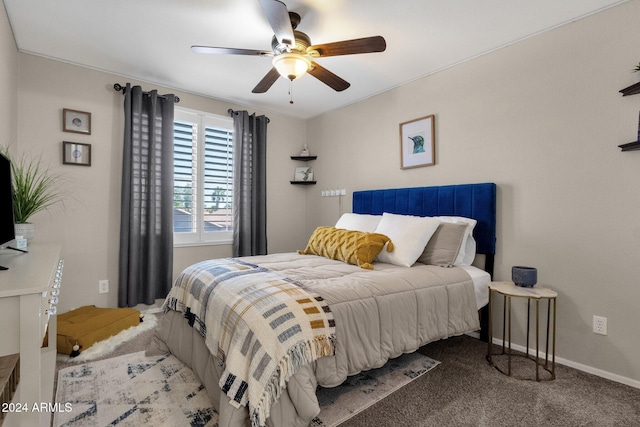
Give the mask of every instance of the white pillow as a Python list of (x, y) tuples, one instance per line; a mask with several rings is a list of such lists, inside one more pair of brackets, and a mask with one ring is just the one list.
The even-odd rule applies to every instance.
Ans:
[(476, 242), (473, 236), (473, 230), (477, 223), (476, 219), (454, 216), (438, 216), (437, 218), (443, 222), (460, 223), (467, 223), (467, 229), (461, 245), (460, 251), (453, 265), (471, 265), (475, 259), (476, 251)]
[(336, 223), (335, 228), (367, 232), (374, 232), (382, 217), (381, 215), (358, 214), (354, 213), (344, 213)]
[(389, 252), (384, 249), (378, 255), (377, 260), (383, 262), (401, 266), (411, 267), (421, 255), (425, 248), (429, 240), (435, 232), (441, 221), (433, 217), (423, 217), (392, 214), (384, 212), (375, 232), (383, 234), (389, 237), (395, 248), (393, 252)]
[(456, 265), (462, 265), (467, 266), (472, 265), (475, 258), (477, 246), (476, 247), (476, 242), (472, 234), (469, 234), (467, 240), (465, 244), (465, 249), (463, 258), (461, 262)]

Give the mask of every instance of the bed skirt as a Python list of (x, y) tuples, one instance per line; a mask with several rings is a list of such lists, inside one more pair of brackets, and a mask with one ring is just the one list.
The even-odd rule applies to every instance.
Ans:
[[(147, 350), (147, 355), (155, 355), (170, 352), (191, 369), (206, 389), (213, 406), (219, 414), (218, 427), (229, 427), (250, 426), (249, 412), (243, 407), (236, 409), (229, 403), (229, 399), (220, 389), (218, 382), (222, 371), (214, 357), (207, 348), (204, 340), (197, 330), (189, 326), (187, 321), (182, 314), (174, 311), (169, 311), (162, 316), (154, 336)], [(307, 365), (302, 368), (293, 376), (289, 379), (287, 387), (276, 404), (271, 409), (266, 425), (270, 427), (307, 427), (309, 423), (320, 411), (316, 395), (317, 382), (313, 372), (313, 365)]]

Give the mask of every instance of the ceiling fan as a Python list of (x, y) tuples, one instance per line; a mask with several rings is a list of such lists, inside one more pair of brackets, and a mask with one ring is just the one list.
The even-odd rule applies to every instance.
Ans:
[(312, 45), (308, 35), (296, 29), (302, 17), (294, 12), (289, 12), (283, 2), (276, 0), (258, 0), (274, 32), (272, 40), (272, 51), (204, 46), (191, 46), (192, 51), (198, 53), (243, 55), (273, 57), (271, 69), (255, 87), (252, 93), (265, 93), (281, 75), (291, 81), (308, 73), (337, 91), (342, 91), (351, 86), (348, 82), (316, 63), (314, 59), (323, 57), (366, 53), (381, 52), (386, 49), (386, 43), (384, 38), (380, 36), (375, 36), (316, 45)]

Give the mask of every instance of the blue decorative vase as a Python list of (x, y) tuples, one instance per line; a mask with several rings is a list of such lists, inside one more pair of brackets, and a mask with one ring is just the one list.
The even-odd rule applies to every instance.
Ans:
[(537, 269), (533, 267), (519, 266), (512, 266), (512, 280), (517, 286), (526, 287), (533, 287), (537, 282)]

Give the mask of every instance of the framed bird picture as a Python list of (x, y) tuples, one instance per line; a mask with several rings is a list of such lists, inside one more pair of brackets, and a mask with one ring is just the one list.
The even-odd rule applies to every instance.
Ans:
[(304, 166), (306, 167), (296, 167), (295, 170), (294, 177), (294, 181), (299, 182), (313, 182), (314, 180), (314, 175), (312, 167), (308, 167)]
[(400, 135), (401, 169), (406, 169), (418, 167), (435, 165), (435, 132), (434, 115), (427, 116), (399, 124)]

